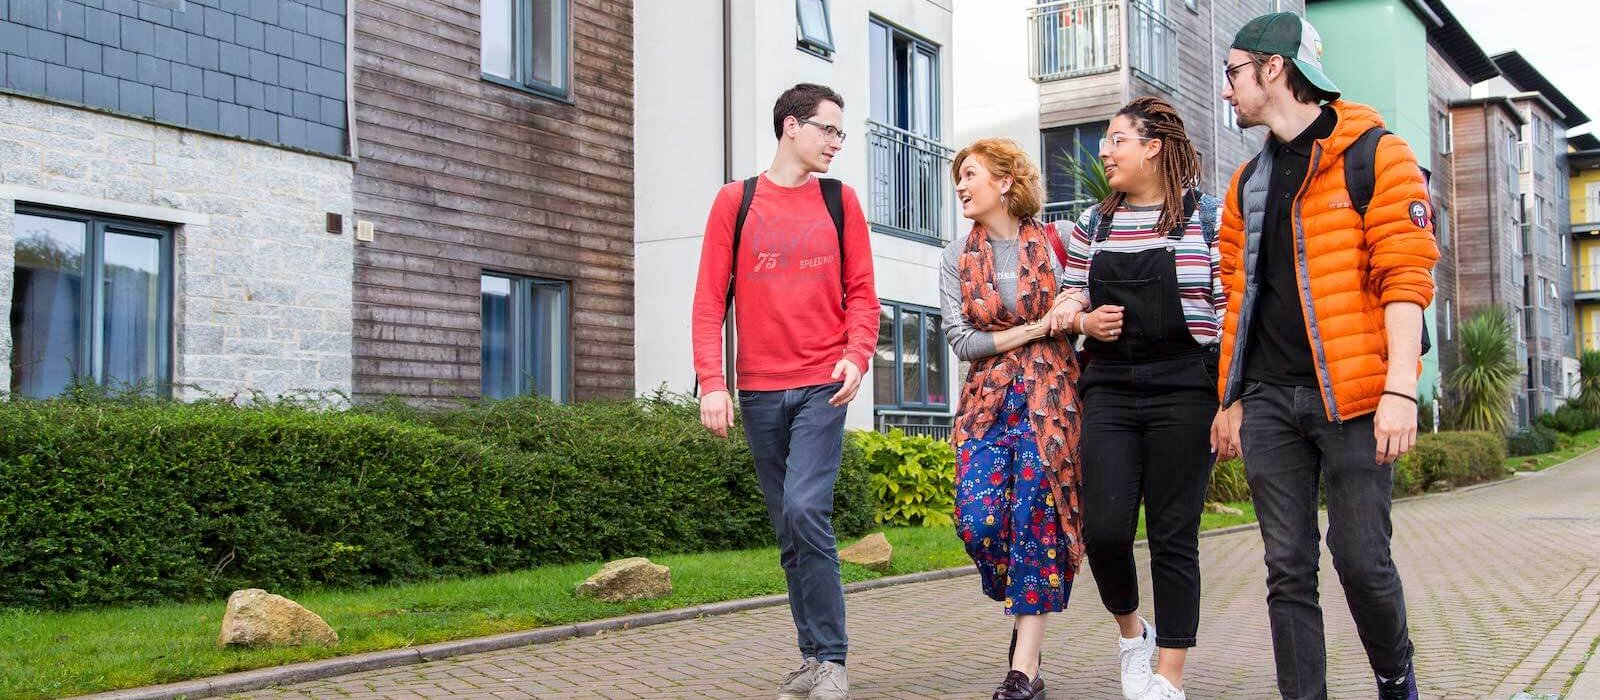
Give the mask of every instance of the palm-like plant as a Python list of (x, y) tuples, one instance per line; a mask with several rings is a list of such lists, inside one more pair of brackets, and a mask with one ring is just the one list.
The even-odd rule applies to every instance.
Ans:
[(1449, 375), (1449, 385), (1460, 397), (1456, 410), (1455, 427), (1464, 430), (1507, 433), (1510, 423), (1509, 401), (1520, 375), (1513, 351), (1511, 328), (1505, 311), (1497, 306), (1480, 310), (1460, 326), (1460, 342), (1461, 364)]
[(1600, 416), (1600, 350), (1585, 350), (1579, 358), (1580, 368), (1580, 373), (1578, 403), (1585, 410)]
[[(1103, 161), (1095, 154), (1090, 152), (1088, 148), (1080, 144), (1076, 154), (1064, 150), (1056, 155), (1056, 162), (1073, 180), (1076, 184), (1078, 192), (1085, 195), (1084, 199), (1091, 199), (1095, 202), (1102, 201), (1111, 195), (1112, 190), (1107, 179)], [(1079, 212), (1073, 211), (1071, 215), (1075, 218)]]

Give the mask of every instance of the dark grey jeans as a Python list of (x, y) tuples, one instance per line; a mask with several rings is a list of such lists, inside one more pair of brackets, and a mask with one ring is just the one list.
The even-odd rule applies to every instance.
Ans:
[(739, 391), (742, 422), (754, 459), (757, 475), (780, 547), (780, 561), (787, 580), (788, 596), (802, 656), (844, 664), (847, 651), (846, 615), (832, 518), (834, 489), (840, 467), (846, 408), (829, 406), (828, 399), (840, 389), (840, 383), (777, 391)]
[(1319, 476), (1327, 485), (1328, 547), (1372, 670), (1388, 678), (1403, 673), (1412, 656), (1402, 585), (1390, 553), (1393, 464), (1378, 464), (1372, 414), (1338, 423), (1328, 421), (1317, 388), (1282, 386), (1252, 382), (1245, 388), (1241, 440), (1246, 472), (1265, 545), (1269, 615), (1280, 693), (1285, 700), (1327, 699), (1324, 624), (1318, 596), (1319, 544), (1318, 511)]

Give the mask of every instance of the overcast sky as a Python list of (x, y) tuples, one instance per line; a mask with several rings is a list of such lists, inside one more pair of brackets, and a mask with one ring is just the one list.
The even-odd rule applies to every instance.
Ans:
[[(1600, 119), (1600, 75), (1596, 75), (1595, 34), (1600, 25), (1600, 3), (1590, 0), (1445, 0), (1446, 5), (1485, 51), (1491, 55), (1510, 50), (1518, 51), (1591, 119)], [(1594, 131), (1592, 122), (1572, 130), (1572, 134)]]

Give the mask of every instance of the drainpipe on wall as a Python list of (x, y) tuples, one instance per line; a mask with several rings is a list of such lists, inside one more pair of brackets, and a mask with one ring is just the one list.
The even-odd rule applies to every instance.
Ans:
[[(722, 0), (722, 76), (723, 92), (722, 96), (723, 116), (722, 123), (723, 145), (723, 170), (722, 183), (731, 182), (734, 178), (732, 122), (733, 118), (732, 95), (733, 91), (732, 70), (732, 30), (733, 0)], [(731, 310), (724, 324), (723, 334), (725, 374), (731, 398), (736, 389), (736, 325)]]

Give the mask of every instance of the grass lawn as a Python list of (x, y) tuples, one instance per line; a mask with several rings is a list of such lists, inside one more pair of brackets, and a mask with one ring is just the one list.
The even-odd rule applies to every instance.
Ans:
[(1556, 464), (1562, 463), (1596, 448), (1600, 446), (1600, 430), (1591, 430), (1572, 436), (1573, 444), (1568, 448), (1538, 455), (1511, 457), (1506, 458), (1505, 464), (1508, 468), (1519, 471), (1540, 471)]
[[(290, 597), (323, 616), (340, 634), (341, 643), (335, 650), (310, 647), (254, 651), (217, 649), (215, 642), (224, 608), (224, 601), (69, 612), (0, 611), (0, 698), (51, 698), (183, 680), (328, 657), (452, 640), (777, 593), (785, 590), (775, 547), (731, 552), (652, 557), (672, 569), (674, 595), (656, 600), (617, 605), (573, 598), (571, 593), (599, 564), (551, 566), (492, 576), (356, 590), (289, 592)], [(894, 575), (970, 565), (959, 541), (949, 528), (890, 528), (885, 531), (894, 548)], [(1254, 521), (1251, 503), (1235, 503), (1245, 516), (1203, 515), (1204, 530)], [(880, 575), (846, 563), (843, 574), (846, 583), (876, 578)]]

